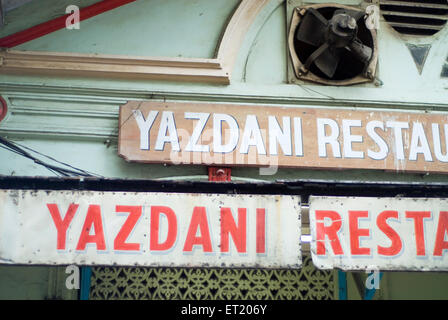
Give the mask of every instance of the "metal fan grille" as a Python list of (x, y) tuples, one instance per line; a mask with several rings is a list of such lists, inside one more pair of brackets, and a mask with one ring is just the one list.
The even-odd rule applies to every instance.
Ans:
[(432, 35), (443, 29), (448, 19), (448, 4), (447, 0), (380, 0), (380, 6), (381, 12), (385, 20), (397, 31), (403, 34), (412, 35), (420, 35), (425, 36)]
[[(310, 72), (320, 78), (335, 81), (340, 81), (350, 79), (362, 74), (366, 68), (366, 62), (363, 62), (356, 54), (349, 50), (344, 50), (342, 54), (335, 59), (332, 55), (325, 56), (324, 66), (326, 62), (331, 65), (335, 63), (333, 59), (337, 60), (337, 66), (332, 75), (327, 74), (322, 67), (319, 67), (315, 60), (311, 65), (304, 67)], [(305, 64), (309, 59), (320, 47), (322, 42), (312, 43), (313, 38), (318, 38), (318, 29), (319, 24), (309, 24), (306, 28), (302, 27), (303, 19), (295, 33), (302, 31), (310, 37), (296, 37), (294, 44), (294, 49), (300, 62)], [(371, 32), (367, 28), (365, 23), (358, 23), (357, 37), (361, 43), (369, 48), (373, 48), (374, 46)], [(322, 18), (330, 21), (336, 11), (341, 7), (333, 6), (324, 6), (315, 8), (318, 13), (322, 15)], [(354, 8), (352, 8), (353, 12), (359, 12)], [(309, 11), (314, 8), (309, 7)]]

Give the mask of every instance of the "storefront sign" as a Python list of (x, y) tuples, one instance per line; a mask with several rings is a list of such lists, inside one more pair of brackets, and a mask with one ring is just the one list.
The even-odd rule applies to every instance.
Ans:
[(152, 163), (274, 167), (336, 169), (378, 169), (395, 171), (448, 173), (448, 115), (437, 113), (420, 113), (384, 111), (360, 111), (347, 109), (323, 108), (306, 108), (200, 103), (142, 102), (132, 101), (121, 107), (119, 125), (119, 154), (129, 161)]
[(312, 238), (311, 250), (314, 264), (319, 268), (325, 269), (340, 268), (346, 270), (395, 270), (448, 271), (448, 199), (398, 198), (337, 197), (310, 197), (310, 223)]
[(245, 195), (113, 192), (0, 190), (0, 263), (23, 264), (137, 265), (142, 266), (231, 267), (299, 268), (301, 264), (300, 237), (301, 233), (300, 197), (276, 195)]

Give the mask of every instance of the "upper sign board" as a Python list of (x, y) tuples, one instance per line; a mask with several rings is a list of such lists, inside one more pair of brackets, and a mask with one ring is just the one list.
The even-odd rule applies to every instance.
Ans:
[(272, 167), (335, 169), (378, 169), (391, 171), (448, 173), (448, 114), (384, 111), (368, 111), (328, 108), (306, 108), (200, 103), (146, 102), (132, 101), (121, 107), (119, 125), (119, 154), (129, 161), (153, 163)]
[(318, 268), (327, 269), (339, 268), (346, 270), (407, 270), (430, 271), (448, 271), (448, 199), (430, 198), (382, 198), (360, 197), (310, 197), (310, 225), (312, 238), (311, 249), (313, 262)]
[(301, 264), (300, 238), (301, 234), (300, 196), (166, 193), (103, 192), (85, 191), (48, 191), (0, 190), (0, 263), (19, 264), (57, 264), (150, 266), (227, 267), (299, 268)]

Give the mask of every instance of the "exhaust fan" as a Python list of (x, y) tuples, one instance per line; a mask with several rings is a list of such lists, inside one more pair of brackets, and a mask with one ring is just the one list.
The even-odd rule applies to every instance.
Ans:
[(365, 21), (366, 13), (360, 9), (344, 6), (327, 4), (329, 5), (314, 5), (294, 8), (289, 33), (289, 49), (295, 73), (297, 78), (332, 85), (347, 85), (371, 81), (374, 79), (377, 60), (377, 54), (376, 31), (367, 28)]

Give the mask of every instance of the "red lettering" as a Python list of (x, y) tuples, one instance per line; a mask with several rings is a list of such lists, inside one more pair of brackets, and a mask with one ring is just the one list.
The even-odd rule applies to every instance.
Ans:
[(57, 204), (46, 204), (49, 210), (57, 231), (57, 250), (65, 250), (66, 242), (67, 230), (70, 224), (78, 209), (79, 205), (71, 203), (63, 219), (62, 218)]
[(431, 218), (431, 212), (429, 211), (406, 211), (405, 216), (406, 214), (406, 218), (410, 219), (414, 219), (414, 231), (416, 243), (416, 252), (417, 256), (425, 256), (426, 254), (425, 242), (424, 231), (424, 219), (427, 218), (425, 219)]
[[(184, 246), (183, 251), (191, 252), (194, 245), (202, 245), (204, 252), (212, 252), (212, 246), (207, 216), (205, 207), (194, 207), (192, 216)], [(196, 236), (198, 228), (200, 231), (201, 236)]]
[[(87, 213), (84, 224), (82, 228), (76, 250), (85, 250), (86, 244), (89, 243), (95, 243), (97, 250), (105, 250), (106, 248), (102, 222), (101, 211), (101, 207), (98, 205), (89, 205)], [(90, 231), (93, 224), (95, 234), (90, 235)]]
[(380, 213), (377, 218), (377, 225), (380, 230), (391, 240), (391, 245), (388, 247), (384, 247), (379, 245), (377, 246), (378, 254), (386, 256), (392, 256), (396, 255), (401, 251), (402, 247), (402, 242), (400, 237), (396, 231), (391, 227), (387, 224), (387, 220), (391, 218), (398, 219), (398, 211), (387, 211), (387, 210)]
[(368, 211), (349, 211), (349, 223), (350, 239), (351, 255), (370, 255), (370, 248), (360, 247), (360, 243), (359, 238), (363, 236), (370, 236), (370, 229), (360, 229), (358, 223), (359, 218), (367, 218), (369, 215)]
[[(150, 250), (157, 251), (162, 251), (170, 249), (174, 244), (176, 240), (177, 236), (177, 220), (176, 216), (174, 212), (171, 208), (164, 206), (151, 206), (151, 223), (150, 232), (151, 230), (150, 239)], [(161, 213), (165, 215), (168, 221), (168, 229), (167, 236), (165, 242), (161, 243), (159, 241), (159, 237), (160, 217)]]
[[(337, 233), (340, 229), (342, 225), (341, 217), (336, 211), (322, 210), (316, 210), (315, 214), (316, 220), (316, 231), (317, 255), (326, 255), (325, 238), (327, 236), (329, 240), (334, 254), (337, 255), (343, 255), (343, 250), (339, 239)], [(331, 224), (325, 227), (325, 218), (331, 219)]]
[(238, 227), (236, 224), (234, 219), (230, 208), (221, 208), (221, 252), (229, 252), (229, 234), (231, 234), (233, 240), (238, 252), (242, 253), (246, 252), (246, 208), (238, 208)]
[(256, 213), (256, 253), (265, 253), (266, 251), (266, 237), (265, 233), (266, 229), (266, 220), (265, 209), (263, 208), (257, 208)]
[(448, 211), (441, 211), (439, 215), (438, 227), (437, 228), (435, 244), (433, 255), (436, 256), (442, 256), (443, 250), (448, 249), (448, 241), (445, 240), (445, 235), (448, 231)]
[(140, 251), (140, 243), (126, 243), (127, 238), (134, 228), (137, 222), (142, 214), (142, 206), (128, 206), (116, 205), (116, 212), (125, 212), (129, 213), (128, 217), (120, 230), (114, 240), (114, 250), (135, 251)]

